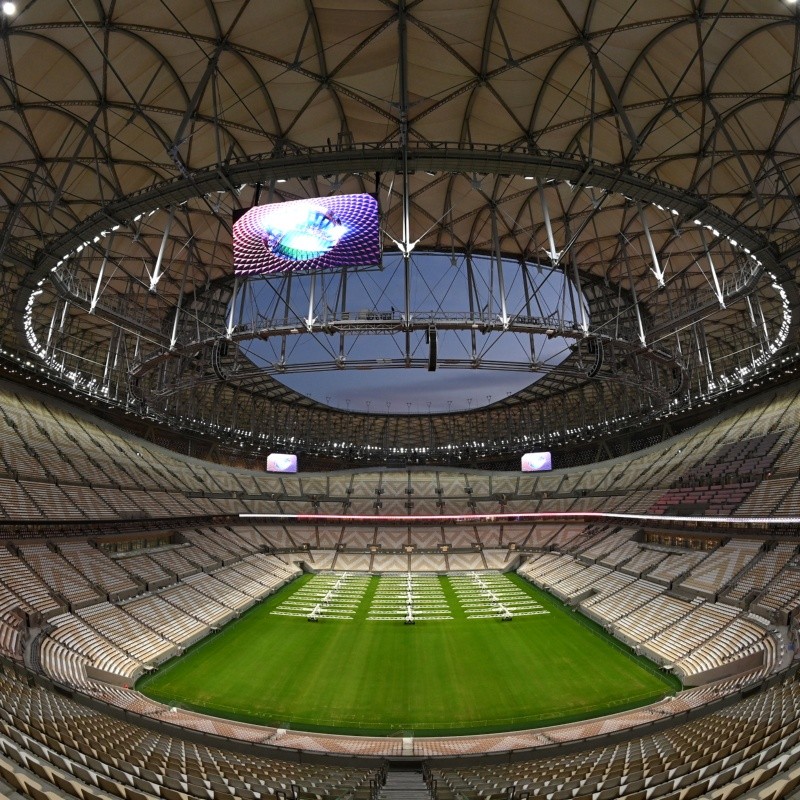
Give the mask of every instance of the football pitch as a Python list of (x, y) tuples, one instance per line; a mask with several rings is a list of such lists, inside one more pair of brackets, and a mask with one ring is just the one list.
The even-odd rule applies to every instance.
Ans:
[[(223, 717), (292, 729), (371, 735), (453, 735), (537, 727), (608, 714), (656, 701), (680, 688), (678, 680), (627, 649), (588, 620), (514, 574), (494, 576), (488, 584), (478, 576), (432, 576), (418, 579), (413, 585), (404, 577), (352, 577), (305, 575), (137, 683), (137, 690), (164, 703)], [(513, 610), (512, 619), (503, 622), (497, 614), (500, 600)], [(413, 602), (414, 624), (403, 624)], [(313, 607), (319, 612), (317, 622), (307, 620)]]

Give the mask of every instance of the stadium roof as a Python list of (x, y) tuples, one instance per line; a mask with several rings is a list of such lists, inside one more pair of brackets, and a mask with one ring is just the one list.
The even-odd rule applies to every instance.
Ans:
[[(0, 256), (3, 266), (4, 349), (79, 390), (186, 428), (202, 428), (265, 446), (376, 457), (397, 452), (434, 462), (458, 453), (519, 452), (562, 438), (669, 413), (749, 384), (796, 354), (798, 224), (800, 167), (798, 8), (787, 0), (604, 0), (413, 0), (197, 1), (181, 0), (24, 0), (0, 21)], [(273, 288), (283, 308), (255, 308), (254, 286), (232, 278), (232, 213), (256, 203), (372, 191), (381, 203), (384, 250), (396, 254), (397, 268), (375, 273), (375, 308), (348, 309), (342, 276), (284, 278)], [(532, 384), (479, 410), (446, 414), (351, 413), (296, 393), (274, 377), (293, 368), (291, 355), (301, 337), (324, 343), (329, 359), (314, 370), (373, 366), (345, 357), (357, 337), (382, 336), (388, 343), (383, 367), (424, 370), (432, 352), (423, 337), (457, 331), (465, 353), (437, 371), (444, 381), (448, 367), (529, 371)], [(420, 294), (424, 271), (413, 253), (433, 250), (451, 255), (462, 308), (450, 309), (437, 287)], [(535, 273), (563, 272), (562, 302), (538, 307)], [(486, 355), (485, 343), (506, 336), (528, 348), (513, 364)], [(407, 299), (402, 308), (382, 307), (380, 281), (402, 281)], [(540, 358), (546, 338), (563, 340), (564, 361), (545, 366)], [(482, 271), (469, 265), (476, 254), (493, 257)], [(254, 341), (272, 347), (256, 366)], [(350, 286), (368, 279), (354, 269)]]

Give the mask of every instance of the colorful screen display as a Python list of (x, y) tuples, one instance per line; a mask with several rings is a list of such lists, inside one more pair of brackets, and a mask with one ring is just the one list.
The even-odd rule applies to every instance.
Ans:
[(378, 203), (370, 194), (354, 194), (281, 202), (251, 208), (233, 224), (234, 271), (238, 275), (270, 274), (328, 268), (377, 266), (381, 259)]
[(271, 453), (267, 459), (267, 471), (272, 472), (279, 472), (292, 473), (297, 472), (297, 464), (298, 466), (297, 456), (293, 454)]
[(521, 463), (521, 470), (525, 472), (529, 472), (548, 471), (552, 469), (552, 463), (551, 452), (547, 451), (543, 452), (538, 452), (526, 453), (522, 456)]

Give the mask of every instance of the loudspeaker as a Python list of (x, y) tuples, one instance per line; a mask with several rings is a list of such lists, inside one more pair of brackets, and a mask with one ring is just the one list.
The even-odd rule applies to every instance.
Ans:
[(129, 393), (133, 399), (140, 403), (144, 403), (145, 399), (140, 384), (139, 376), (133, 376), (129, 382)]
[(684, 386), (685, 374), (684, 370), (677, 366), (672, 368), (673, 386), (669, 393), (672, 398), (678, 395), (682, 392)]
[(211, 363), (213, 371), (217, 378), (221, 380), (226, 380), (228, 376), (223, 369), (220, 361), (221, 357), (227, 356), (228, 342), (223, 338), (216, 340), (212, 346), (211, 359)]
[(603, 364), (604, 356), (603, 345), (601, 340), (596, 338), (590, 338), (587, 343), (589, 353), (595, 355), (595, 361), (588, 371), (587, 375), (590, 379), (596, 376), (600, 370)]
[(428, 341), (429, 347), (428, 363), (427, 370), (430, 372), (436, 371), (437, 367), (437, 354), (438, 340), (436, 328), (431, 326), (426, 330), (426, 340)]

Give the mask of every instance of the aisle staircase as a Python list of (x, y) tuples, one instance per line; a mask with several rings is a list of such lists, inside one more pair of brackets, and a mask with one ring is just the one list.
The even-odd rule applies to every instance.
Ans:
[(387, 773), (385, 782), (378, 796), (378, 800), (431, 800), (431, 795), (426, 785), (422, 770), (420, 765), (391, 764)]

